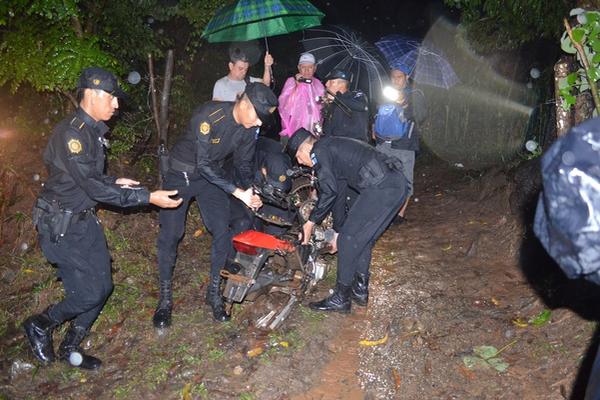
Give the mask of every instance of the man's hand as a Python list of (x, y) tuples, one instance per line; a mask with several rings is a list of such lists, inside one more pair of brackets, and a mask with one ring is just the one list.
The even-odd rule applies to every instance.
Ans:
[(311, 221), (308, 221), (304, 223), (303, 228), (302, 227), (303, 233), (302, 244), (305, 245), (309, 244), (309, 241), (311, 237), (313, 229), (314, 229), (315, 223)]
[(334, 235), (334, 238), (329, 242), (328, 243), (330, 246), (330, 248), (328, 252), (331, 254), (335, 254), (338, 250), (337, 245), (338, 234), (337, 231)]
[(259, 209), (263, 204), (261, 198), (257, 195), (254, 194), (252, 188), (245, 190), (238, 188), (231, 194), (240, 200), (248, 207), (254, 210)]
[(156, 190), (158, 191), (151, 192), (149, 201), (151, 205), (152, 204), (162, 208), (173, 208), (177, 207), (182, 203), (183, 199), (179, 198), (180, 199), (173, 199), (169, 197), (175, 195), (179, 192), (176, 190), (169, 190), (171, 191), (163, 190)]
[(136, 186), (140, 184), (140, 182), (132, 179), (126, 178), (119, 178), (114, 182), (118, 185), (124, 188), (131, 188), (132, 186)]
[(264, 59), (264, 64), (267, 68), (268, 67), (272, 66), (274, 62), (273, 58), (269, 52), (266, 52)]

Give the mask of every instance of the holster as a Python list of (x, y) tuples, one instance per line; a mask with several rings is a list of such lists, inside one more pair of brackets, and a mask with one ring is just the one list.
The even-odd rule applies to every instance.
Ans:
[(40, 234), (48, 235), (52, 243), (58, 243), (60, 240), (66, 233), (70, 225), (74, 215), (72, 211), (61, 209), (57, 201), (50, 202), (43, 198), (39, 197), (36, 201), (33, 209), (32, 216), (33, 222)]
[(166, 176), (169, 170), (169, 156), (168, 151), (165, 145), (166, 144), (160, 144), (158, 151), (159, 163), (159, 169), (163, 183), (166, 178)]
[(385, 177), (385, 173), (379, 160), (374, 158), (367, 163), (361, 167), (358, 173), (360, 178), (360, 180), (358, 184), (359, 188), (363, 188), (375, 186), (382, 182)]

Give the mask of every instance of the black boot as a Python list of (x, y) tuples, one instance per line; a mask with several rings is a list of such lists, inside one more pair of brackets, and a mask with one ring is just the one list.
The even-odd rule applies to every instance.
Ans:
[(52, 334), (55, 327), (58, 326), (58, 322), (52, 320), (48, 314), (48, 309), (41, 314), (34, 315), (30, 317), (23, 323), (23, 327), (35, 357), (44, 363), (49, 363), (54, 361), (56, 357), (54, 352)]
[(309, 303), (309, 307), (314, 310), (325, 311), (334, 311), (342, 313), (350, 313), (351, 309), (351, 287), (337, 283), (333, 294), (326, 298), (318, 302), (313, 302)]
[(88, 333), (87, 329), (72, 324), (66, 333), (63, 342), (60, 344), (58, 353), (60, 359), (69, 363), (70, 365), (84, 369), (93, 370), (100, 368), (102, 363), (101, 360), (95, 357), (85, 354), (83, 350), (80, 346), (80, 344)]
[(156, 309), (153, 317), (153, 321), (154, 327), (159, 328), (165, 328), (171, 326), (171, 317), (173, 304), (172, 295), (172, 286), (170, 280), (160, 280), (160, 297), (158, 305)]
[(213, 317), (216, 321), (220, 322), (224, 322), (230, 320), (230, 316), (226, 313), (223, 299), (220, 290), (221, 278), (218, 274), (217, 276), (211, 276), (206, 296), (206, 303), (212, 307)]
[(354, 277), (352, 285), (351, 298), (357, 305), (362, 306), (367, 306), (368, 300), (368, 294), (369, 274), (362, 274), (357, 272)]

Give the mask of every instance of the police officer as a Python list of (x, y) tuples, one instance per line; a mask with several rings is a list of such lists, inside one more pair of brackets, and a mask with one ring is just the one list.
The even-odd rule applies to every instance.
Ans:
[(368, 142), (368, 103), (366, 95), (360, 91), (349, 91), (350, 77), (349, 72), (341, 69), (334, 69), (325, 78), (327, 91), (324, 100), (327, 105), (323, 113), (323, 136), (337, 136), (348, 137)]
[[(191, 199), (195, 197), (205, 226), (212, 236), (210, 280), (206, 300), (212, 308), (214, 320), (225, 321), (230, 318), (225, 311), (220, 291), (220, 272), (233, 250), (230, 226), (230, 195), (234, 196), (250, 208), (260, 208), (262, 203), (259, 197), (253, 193), (250, 187), (254, 175), (253, 160), (258, 129), (270, 116), (277, 106), (277, 99), (272, 91), (262, 83), (249, 83), (235, 102), (207, 102), (194, 112), (187, 130), (174, 145), (169, 159), (170, 167), (164, 183), (164, 188), (177, 189), (184, 202), (182, 206), (173, 210), (161, 210), (160, 215), (160, 231), (158, 241), (158, 260), (160, 284), (160, 299), (153, 318), (154, 327), (161, 328), (169, 326), (171, 322), (172, 302), (171, 282), (178, 244), (183, 235), (188, 205)], [(222, 163), (231, 155), (241, 184), (237, 186), (225, 173)]]
[[(284, 195), (290, 192), (292, 185), (291, 179), (288, 175), (292, 167), (292, 162), (287, 153), (283, 151), (283, 147), (281, 143), (269, 138), (262, 136), (257, 139), (254, 166), (255, 173), (254, 184), (265, 191), (271, 191)], [(287, 228), (268, 223), (269, 217), (273, 216), (284, 221), (291, 221), (293, 217), (293, 211), (281, 208), (276, 204), (272, 204), (267, 200), (259, 212), (268, 220), (257, 218), (240, 201), (232, 201), (231, 206), (231, 226), (233, 235), (247, 230), (253, 229), (277, 236), (286, 232)]]
[(401, 165), (397, 159), (389, 157), (363, 142), (353, 139), (330, 136), (317, 140), (304, 130), (298, 130), (288, 142), (288, 152), (301, 164), (312, 168), (318, 179), (318, 200), (307, 221), (303, 226), (303, 243), (307, 244), (315, 224), (321, 223), (334, 204), (337, 194), (337, 184), (341, 179), (358, 192), (358, 196), (350, 209), (347, 217), (332, 244), (333, 251), (338, 250), (337, 275), (336, 287), (333, 294), (321, 301), (308, 304), (312, 309), (325, 311), (350, 312), (352, 299), (357, 305), (366, 306), (368, 301), (369, 269), (372, 249), (376, 241), (385, 230), (407, 196), (407, 181), (400, 171)]
[(102, 362), (95, 357), (85, 354), (79, 346), (97, 317), (113, 288), (110, 261), (103, 230), (95, 214), (95, 207), (99, 202), (124, 207), (154, 204), (163, 207), (176, 207), (182, 201), (168, 198), (178, 192), (160, 190), (151, 193), (132, 179), (111, 177), (104, 174), (106, 141), (103, 136), (109, 128), (102, 122), (110, 119), (118, 107), (118, 97), (123, 95), (113, 74), (100, 68), (94, 67), (83, 70), (78, 83), (80, 101), (78, 109), (56, 126), (44, 153), (44, 161), (48, 168), (49, 176), (36, 202), (33, 213), (41, 248), (47, 260), (58, 267), (58, 275), (64, 284), (65, 298), (60, 302), (47, 308), (43, 313), (31, 316), (23, 324), (25, 332), (35, 356), (45, 364), (55, 360), (52, 338), (53, 329), (67, 320), (73, 320), (58, 350), (59, 358), (85, 369), (98, 369)]

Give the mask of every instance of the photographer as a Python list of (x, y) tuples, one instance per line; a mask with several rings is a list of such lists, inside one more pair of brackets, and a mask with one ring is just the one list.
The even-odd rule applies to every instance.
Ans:
[(323, 95), (325, 91), (323, 84), (313, 75), (316, 71), (315, 57), (310, 53), (303, 53), (300, 57), (298, 64), (298, 73), (293, 77), (288, 78), (285, 83), (279, 98), (279, 111), (281, 119), (282, 129), (280, 136), (286, 140), (294, 134), (299, 128), (303, 128), (314, 134), (318, 134), (314, 129), (316, 123), (320, 122), (322, 105), (317, 101), (317, 97)]

